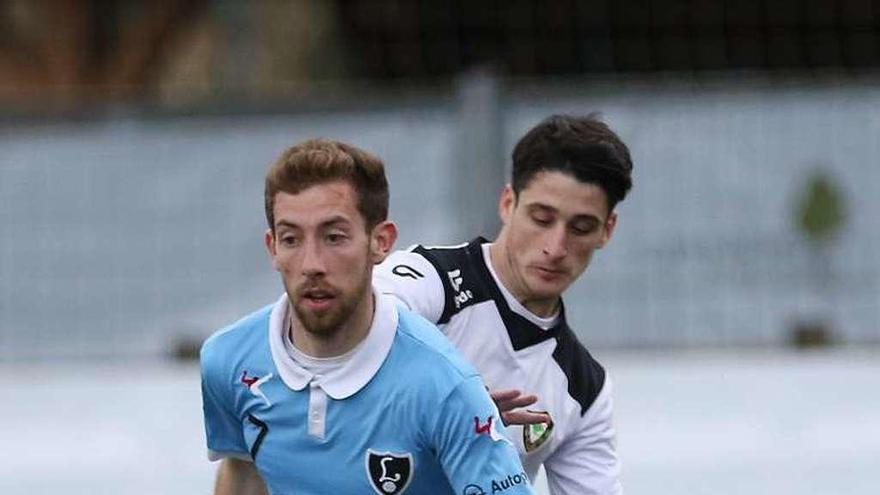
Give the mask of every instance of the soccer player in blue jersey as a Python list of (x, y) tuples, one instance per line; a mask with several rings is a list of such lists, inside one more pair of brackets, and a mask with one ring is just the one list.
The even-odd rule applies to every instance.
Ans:
[(206, 341), (201, 352), (203, 404), (209, 457), (222, 460), (214, 494), (367, 494), (532, 494), (526, 474), (478, 374), (430, 322), (396, 305), (395, 300), (371, 289), (372, 267), (386, 258), (396, 238), (396, 226), (387, 220), (388, 190), (382, 162), (364, 151), (337, 141), (309, 140), (285, 151), (266, 176), (265, 205), (269, 228), (264, 239), (274, 267), (281, 275), (285, 291), (279, 300), (220, 331)]

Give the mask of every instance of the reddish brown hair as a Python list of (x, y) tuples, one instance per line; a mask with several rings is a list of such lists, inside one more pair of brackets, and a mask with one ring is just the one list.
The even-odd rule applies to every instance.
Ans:
[(282, 192), (296, 194), (313, 185), (339, 180), (347, 181), (354, 189), (358, 197), (357, 208), (364, 218), (368, 232), (379, 223), (387, 219), (389, 196), (387, 180), (385, 175), (383, 162), (373, 155), (352, 145), (330, 139), (310, 139), (287, 149), (269, 169), (266, 176), (264, 194), (265, 212), (269, 227), (274, 233), (274, 204), (277, 193)]

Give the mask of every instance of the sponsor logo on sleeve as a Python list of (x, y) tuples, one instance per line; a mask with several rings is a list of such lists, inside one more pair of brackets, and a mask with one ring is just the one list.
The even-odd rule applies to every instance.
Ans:
[(456, 294), (453, 298), (456, 305), (456, 309), (458, 309), (466, 302), (473, 298), (473, 293), (469, 290), (462, 291), (461, 288), (463, 281), (460, 268), (447, 272), (448, 277), (451, 285)]
[(494, 441), (501, 441), (511, 443), (506, 437), (497, 431), (497, 422), (494, 415), (487, 416), (486, 422), (481, 422), (480, 416), (474, 416), (474, 429), (477, 436), (486, 434)]
[(485, 495), (501, 493), (511, 488), (529, 483), (529, 479), (525, 472), (523, 471), (519, 473), (511, 475), (509, 475), (505, 478), (491, 481), (491, 491), (487, 493), (480, 485), (474, 484), (469, 484), (462, 490), (462, 495)]
[(366, 469), (372, 487), (378, 495), (395, 495), (404, 493), (412, 478), (413, 468), (413, 461), (411, 453), (378, 452), (368, 448), (366, 458)]
[(474, 484), (469, 484), (462, 490), (462, 495), (486, 495), (482, 488), (478, 485)]
[(425, 276), (420, 272), (414, 268), (408, 265), (404, 264), (398, 264), (391, 269), (392, 273), (400, 277), (406, 277), (414, 279), (424, 278)]
[(528, 477), (525, 472), (521, 472), (513, 475), (508, 475), (505, 479), (497, 480), (493, 480), (491, 486), (491, 493), (494, 494), (503, 492), (511, 488), (528, 483), (529, 481)]
[(254, 376), (248, 376), (248, 371), (243, 369), (240, 382), (245, 385), (252, 394), (262, 399), (269, 407), (273, 404), (263, 392), (260, 387), (269, 380), (273, 378), (273, 374), (270, 373), (262, 377)]

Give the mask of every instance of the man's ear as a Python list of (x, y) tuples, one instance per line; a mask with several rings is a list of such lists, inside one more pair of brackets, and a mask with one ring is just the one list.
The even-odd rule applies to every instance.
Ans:
[(602, 238), (598, 247), (601, 248), (605, 246), (609, 242), (613, 235), (617, 222), (617, 212), (612, 211), (606, 219), (605, 224), (603, 230)]
[(264, 236), (264, 243), (273, 266), (277, 271), (278, 267), (276, 260), (276, 254), (277, 254), (274, 236), (272, 229), (266, 229)]
[(514, 209), (516, 205), (516, 194), (510, 184), (506, 184), (503, 189), (500, 196), (498, 208), (499, 216), (503, 224), (509, 223), (509, 219), (512, 217)]
[(378, 224), (372, 229), (370, 243), (370, 254), (374, 264), (378, 264), (382, 262), (391, 251), (397, 239), (398, 234), (396, 225), (392, 221), (386, 220)]

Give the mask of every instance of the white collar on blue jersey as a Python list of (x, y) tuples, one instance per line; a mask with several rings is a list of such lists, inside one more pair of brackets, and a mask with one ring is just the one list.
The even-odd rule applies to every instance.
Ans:
[[(398, 322), (398, 315), (394, 300), (391, 296), (381, 294), (373, 290), (375, 303), (373, 320), (367, 336), (353, 355), (342, 367), (330, 373), (321, 380), (321, 388), (332, 398), (338, 400), (344, 399), (353, 395), (366, 385), (379, 370), (389, 352), (395, 336)], [(269, 322), (269, 342), (273, 361), (284, 383), (293, 390), (299, 391), (305, 388), (315, 376), (300, 366), (290, 357), (285, 348), (283, 338), (286, 331), (285, 319), (289, 306), (288, 296), (284, 294), (273, 307)]]

